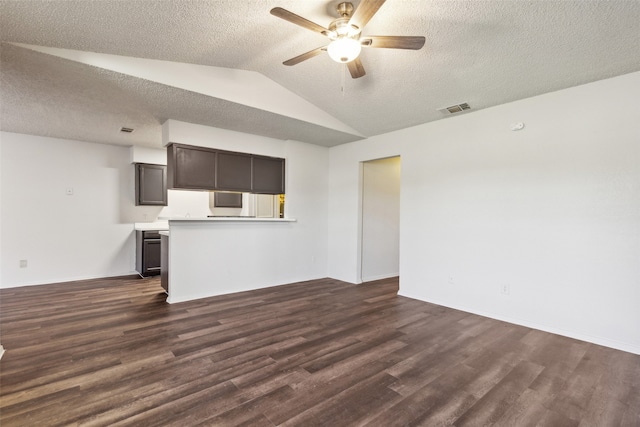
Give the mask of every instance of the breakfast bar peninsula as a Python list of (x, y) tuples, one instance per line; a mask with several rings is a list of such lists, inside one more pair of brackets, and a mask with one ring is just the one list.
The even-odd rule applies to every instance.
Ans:
[(212, 218), (191, 218), (169, 219), (169, 232), (162, 232), (162, 282), (168, 295), (167, 302), (173, 303), (278, 285), (287, 283), (296, 277), (296, 260), (283, 255), (294, 241), (295, 227), (298, 225), (296, 219), (276, 218), (228, 217), (216, 217)]

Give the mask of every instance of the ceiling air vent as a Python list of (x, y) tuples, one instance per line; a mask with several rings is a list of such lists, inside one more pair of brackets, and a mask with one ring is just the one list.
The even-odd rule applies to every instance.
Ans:
[(122, 127), (120, 131), (124, 133), (132, 133), (134, 132), (134, 128)]
[(462, 104), (458, 104), (438, 109), (441, 113), (448, 114), (452, 114), (464, 111), (464, 110), (468, 110), (471, 108), (468, 103), (460, 103)]

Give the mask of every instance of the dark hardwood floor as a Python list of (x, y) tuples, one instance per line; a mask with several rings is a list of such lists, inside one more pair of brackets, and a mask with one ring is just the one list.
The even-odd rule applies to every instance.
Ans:
[(414, 426), (485, 426), (640, 426), (640, 356), (397, 296), (397, 279), (356, 286), (329, 279), (294, 284), (170, 305), (166, 303), (157, 278), (133, 280), (107, 279), (0, 290), (1, 342), (7, 351), (0, 363), (0, 426), (56, 426), (61, 425), (132, 426)]

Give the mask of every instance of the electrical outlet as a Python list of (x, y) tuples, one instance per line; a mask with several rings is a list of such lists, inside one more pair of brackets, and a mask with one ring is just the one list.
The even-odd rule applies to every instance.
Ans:
[(66, 195), (70, 195), (70, 196), (74, 194), (74, 189), (71, 187), (67, 187), (66, 190)]
[(454, 278), (452, 274), (449, 274), (448, 279), (448, 283), (450, 284), (454, 284)]
[(19, 264), (20, 268), (27, 268), (28, 264), (28, 261), (25, 259), (21, 260), (20, 259)]
[(503, 295), (510, 295), (510, 285), (507, 283), (505, 283), (501, 285), (500, 289), (500, 293)]

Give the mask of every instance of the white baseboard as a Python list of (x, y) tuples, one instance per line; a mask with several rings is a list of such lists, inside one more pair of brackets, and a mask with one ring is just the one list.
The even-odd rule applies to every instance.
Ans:
[(393, 274), (388, 274), (376, 276), (368, 277), (364, 277), (361, 279), (361, 283), (369, 282), (379, 280), (387, 279), (397, 277), (399, 277), (399, 273), (391, 273)]
[(555, 334), (619, 350), (640, 355), (640, 347), (631, 343), (623, 342), (603, 337), (592, 336), (584, 333), (561, 329), (551, 326), (525, 320), (513, 318), (497, 315), (479, 310), (472, 309), (462, 306), (447, 304), (433, 300), (426, 300), (402, 293), (400, 289), (398, 295), (442, 306), (493, 319)]

